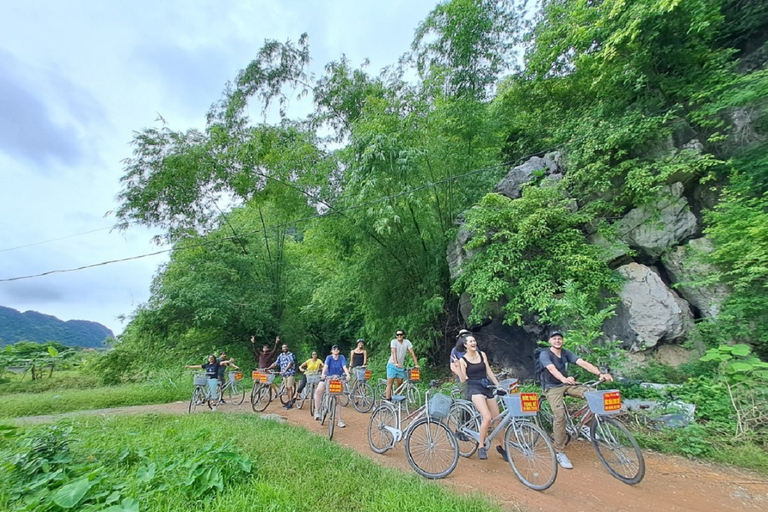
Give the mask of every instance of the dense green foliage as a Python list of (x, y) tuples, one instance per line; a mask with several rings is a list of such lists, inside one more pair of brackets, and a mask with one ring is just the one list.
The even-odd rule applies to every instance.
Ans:
[(114, 336), (111, 330), (101, 324), (83, 320), (62, 321), (55, 317), (32, 311), (20, 312), (14, 309), (0, 306), (0, 347), (22, 341), (29, 341), (42, 344), (48, 342), (55, 341), (71, 347), (101, 347)]
[[(246, 364), (253, 356), (249, 336), (255, 334), (260, 344), (278, 334), (300, 354), (365, 337), (372, 352), (385, 353), (394, 329), (405, 328), (420, 357), (441, 361), (459, 324), (458, 293), (470, 292), (476, 320), (489, 313), (502, 314), (506, 323), (521, 323), (527, 318), (568, 328), (571, 340), (607, 355), (612, 346), (599, 345), (604, 321), (612, 315), (612, 298), (620, 285), (597, 247), (586, 242), (591, 233), (615, 240), (615, 221), (629, 210), (653, 201), (661, 188), (679, 181), (698, 194), (696, 207), (715, 250), (707, 258), (718, 270), (703, 280), (733, 289), (717, 317), (699, 323), (696, 338), (705, 348), (744, 342), (764, 359), (768, 350), (768, 167), (766, 159), (768, 76), (765, 66), (767, 11), (760, 0), (543, 0), (530, 9), (515, 1), (453, 0), (440, 3), (417, 28), (411, 52), (376, 76), (342, 58), (313, 73), (307, 36), (293, 42), (268, 41), (211, 108), (203, 130), (175, 131), (166, 126), (139, 131), (125, 169), (117, 214), (120, 227), (142, 224), (164, 229), (163, 241), (174, 245), (170, 262), (157, 272), (149, 302), (141, 306), (101, 368), (113, 380), (227, 348)], [(559, 181), (537, 176), (514, 202), (491, 192), (511, 164), (557, 149), (566, 171)], [(473, 257), (452, 284), (445, 255), (457, 234), (456, 220), (463, 220)], [(288, 118), (288, 107), (297, 95), (310, 104), (311, 112), (302, 118)], [(708, 369), (706, 390), (727, 386), (725, 369)], [(739, 424), (739, 405), (734, 401), (716, 417), (729, 425)], [(252, 123), (247, 113), (258, 111), (275, 122)]]
[[(252, 414), (229, 415), (224, 429), (219, 416), (207, 414), (178, 417), (170, 415), (148, 415), (136, 417), (111, 417), (98, 421), (85, 421), (16, 429), (0, 427), (0, 434), (5, 438), (0, 450), (4, 463), (0, 469), (0, 510), (60, 511), (66, 510), (124, 512), (172, 510), (179, 511), (217, 510), (223, 512), (249, 510), (401, 510), (430, 512), (447, 510), (490, 511), (499, 508), (481, 496), (459, 496), (416, 475), (383, 468), (367, 459), (303, 429), (260, 419)], [(275, 451), (274, 442), (280, 438), (280, 449)]]

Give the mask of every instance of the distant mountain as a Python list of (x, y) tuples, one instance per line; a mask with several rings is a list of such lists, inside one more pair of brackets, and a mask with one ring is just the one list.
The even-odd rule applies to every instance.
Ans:
[(14, 309), (0, 306), (0, 347), (22, 341), (30, 341), (40, 343), (51, 341), (57, 341), (67, 346), (92, 347), (102, 347), (106, 339), (114, 336), (112, 331), (104, 325), (94, 322), (82, 320), (63, 321), (53, 316), (33, 311), (20, 312)]

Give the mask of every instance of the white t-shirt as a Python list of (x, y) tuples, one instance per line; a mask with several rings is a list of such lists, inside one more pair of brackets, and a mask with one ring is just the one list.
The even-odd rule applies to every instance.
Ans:
[(390, 347), (396, 349), (396, 353), (397, 361), (393, 360), (391, 354), (388, 362), (397, 365), (403, 365), (405, 357), (409, 350), (414, 347), (408, 339), (403, 339), (402, 343), (396, 339), (392, 339), (390, 343)]

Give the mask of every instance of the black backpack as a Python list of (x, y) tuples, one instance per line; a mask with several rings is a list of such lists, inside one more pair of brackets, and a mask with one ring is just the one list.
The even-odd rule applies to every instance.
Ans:
[(542, 379), (545, 368), (541, 365), (540, 360), (540, 354), (544, 351), (549, 349), (543, 347), (539, 347), (534, 350), (533, 354), (534, 358), (534, 379), (536, 383), (543, 387)]

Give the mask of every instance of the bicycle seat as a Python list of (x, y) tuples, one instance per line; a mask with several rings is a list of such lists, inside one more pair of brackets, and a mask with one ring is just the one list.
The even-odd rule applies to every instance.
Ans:
[(391, 401), (394, 402), (401, 402), (405, 400), (407, 396), (403, 395), (394, 395), (394, 393), (391, 397)]

